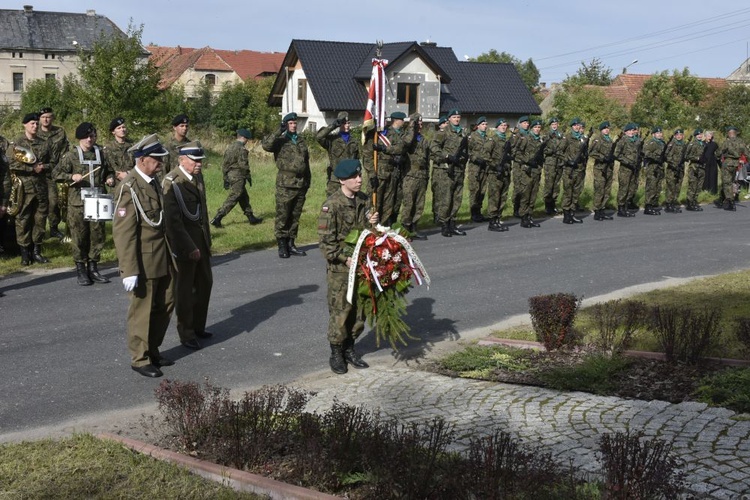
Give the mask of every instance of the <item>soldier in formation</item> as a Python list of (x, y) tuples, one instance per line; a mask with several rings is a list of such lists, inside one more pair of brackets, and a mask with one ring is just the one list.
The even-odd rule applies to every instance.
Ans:
[(563, 134), (559, 130), (559, 118), (553, 117), (548, 120), (550, 128), (545, 142), (544, 157), (544, 177), (543, 198), (547, 215), (554, 215), (558, 213), (556, 203), (559, 196), (563, 169), (562, 151), (562, 147), (565, 143)]
[(736, 127), (731, 126), (727, 128), (727, 137), (717, 152), (717, 156), (720, 160), (720, 168), (721, 190), (723, 197), (723, 203), (722, 207), (726, 210), (735, 210), (735, 195), (734, 186), (737, 169), (740, 167), (740, 157), (750, 158), (747, 147), (744, 143), (738, 136), (738, 131)]
[(687, 145), (684, 141), (684, 129), (676, 129), (672, 138), (667, 145), (664, 156), (666, 165), (665, 176), (665, 212), (672, 213), (682, 213), (678, 199), (684, 176), (684, 168), (685, 154)]
[(346, 159), (359, 159), (359, 144), (351, 137), (351, 123), (347, 112), (343, 111), (338, 114), (336, 119), (331, 125), (321, 128), (316, 135), (316, 141), (328, 152), (328, 165), (326, 169), (327, 182), (326, 187), (326, 195), (329, 196), (340, 188), (340, 184), (333, 174), (333, 170), (340, 161)]
[(703, 130), (701, 129), (695, 129), (693, 133), (693, 140), (687, 145), (684, 158), (687, 163), (687, 174), (688, 180), (686, 198), (686, 210), (691, 211), (703, 211), (702, 207), (698, 204), (698, 195), (702, 191), (706, 174), (706, 153)]
[(113, 191), (116, 192), (119, 185), (134, 166), (134, 160), (132, 156), (128, 151), (132, 144), (128, 137), (128, 130), (126, 122), (123, 117), (116, 117), (109, 123), (109, 130), (112, 136), (111, 140), (105, 144), (104, 151), (114, 172), (115, 178), (115, 186)]
[(62, 239), (64, 235), (59, 229), (59, 225), (61, 221), (61, 208), (59, 204), (65, 201), (59, 201), (58, 184), (53, 181), (53, 173), (61, 158), (69, 150), (69, 143), (65, 130), (61, 127), (57, 126), (53, 124), (54, 114), (52, 108), (46, 107), (39, 110), (39, 119), (38, 136), (40, 139), (47, 140), (49, 144), (50, 164), (50, 169), (47, 170), (48, 206), (48, 219), (51, 237)]
[(643, 150), (643, 154), (645, 162), (645, 170), (644, 215), (660, 215), (661, 211), (659, 201), (664, 175), (664, 154), (666, 147), (663, 137), (663, 133), (662, 128), (657, 126), (652, 129), (651, 137), (644, 143)]
[(583, 221), (575, 216), (575, 213), (580, 195), (583, 189), (584, 176), (581, 175), (581, 170), (585, 172), (588, 156), (588, 138), (583, 134), (584, 124), (578, 117), (572, 119), (570, 123), (571, 129), (564, 139), (563, 153), (564, 165), (562, 179), (563, 184), (562, 201), (562, 206), (564, 217), (563, 222), (569, 224), (582, 223)]
[(168, 157), (164, 161), (164, 169), (160, 174), (162, 177), (179, 165), (179, 155), (178, 151), (179, 147), (189, 142), (188, 134), (189, 128), (189, 119), (187, 115), (183, 114), (179, 114), (173, 118), (171, 123), (173, 131), (172, 136), (169, 141), (166, 142), (165, 146), (169, 153)]
[(520, 136), (515, 146), (514, 157), (519, 166), (518, 170), (519, 176), (517, 184), (520, 190), (519, 205), (518, 211), (521, 218), (521, 228), (533, 228), (541, 226), (532, 217), (539, 186), (543, 164), (545, 141), (541, 134), (542, 124), (541, 120), (534, 120), (531, 124), (527, 134)]
[(594, 196), (593, 200), (594, 220), (611, 220), (614, 218), (605, 212), (606, 204), (609, 199), (614, 172), (614, 149), (616, 144), (610, 136), (610, 123), (606, 121), (599, 124), (599, 135), (592, 140), (590, 146), (589, 155), (594, 161), (593, 169), (594, 179)]
[(488, 230), (495, 232), (504, 232), (509, 229), (502, 221), (501, 217), (506, 203), (511, 180), (511, 141), (507, 122), (504, 118), (500, 118), (495, 122), (494, 138), (490, 166), (490, 171), (487, 184), (488, 214), (489, 221)]
[(468, 137), (468, 150), (469, 160), (467, 168), (470, 212), (472, 221), (479, 223), (487, 221), (487, 217), (482, 214), (482, 208), (485, 196), (489, 174), (489, 168), (492, 160), (491, 156), (494, 145), (494, 134), (488, 134), (487, 130), (488, 126), (486, 117), (482, 116), (476, 120), (476, 129)]
[(427, 187), (429, 179), (429, 142), (422, 133), (423, 124), (421, 115), (416, 113), (410, 116), (408, 129), (404, 136), (407, 165), (403, 181), (403, 201), (401, 221), (403, 226), (411, 233), (411, 237), (416, 240), (426, 240), (428, 237), (417, 231), (417, 223), (421, 219), (424, 209)]
[(438, 206), (438, 221), (441, 226), (441, 234), (446, 237), (459, 236), (465, 236), (466, 232), (457, 227), (456, 219), (463, 197), (463, 192), (466, 163), (468, 159), (467, 135), (465, 130), (460, 126), (461, 116), (459, 110), (453, 110), (448, 113), (448, 124), (445, 129), (437, 132), (430, 145), (430, 155), (433, 162), (433, 175), (435, 179), (435, 198), (439, 199)]
[(377, 189), (377, 211), (381, 216), (384, 225), (390, 226), (397, 220), (400, 210), (400, 205), (403, 198), (402, 185), (402, 179), (406, 162), (406, 144), (404, 140), (404, 125), (406, 117), (405, 113), (397, 111), (390, 114), (390, 123), (384, 131), (378, 135), (378, 141), (372, 143), (372, 148), (378, 152)]
[(252, 181), (246, 144), (253, 137), (249, 130), (242, 128), (236, 132), (236, 141), (231, 144), (225, 152), (222, 165), (222, 172), (224, 180), (224, 188), (229, 191), (225, 202), (217, 211), (216, 216), (209, 222), (216, 228), (222, 228), (221, 221), (234, 207), (238, 202), (249, 223), (255, 225), (262, 223), (262, 219), (254, 215), (246, 187), (246, 183), (252, 187)]
[(625, 125), (623, 129), (624, 136), (618, 142), (614, 151), (614, 157), (619, 162), (617, 203), (618, 205), (617, 217), (634, 217), (634, 214), (629, 211), (629, 202), (634, 198), (638, 185), (638, 170), (641, 159), (641, 142), (637, 134), (637, 126), (632, 122)]

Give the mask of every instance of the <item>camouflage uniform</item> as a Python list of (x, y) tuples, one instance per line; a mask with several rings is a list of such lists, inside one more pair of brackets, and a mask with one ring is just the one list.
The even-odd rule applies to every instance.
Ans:
[[(167, 239), (174, 256), (177, 269), (174, 286), (175, 309), (177, 320), (177, 330), (181, 343), (196, 341), (198, 336), (205, 336), (205, 329), (213, 281), (210, 258), (211, 239), (203, 178), (201, 174), (193, 175), (191, 180), (184, 171), (178, 167), (166, 175), (163, 182), (164, 218)], [(196, 261), (190, 259), (189, 255), (196, 249), (200, 251), (200, 259)]]
[(172, 136), (164, 145), (169, 153), (164, 159), (163, 164), (163, 171), (159, 173), (159, 180), (163, 179), (164, 176), (179, 165), (179, 148), (192, 141), (187, 136), (181, 141)]
[(276, 214), (274, 230), (277, 240), (284, 239), (293, 240), (297, 237), (299, 221), (311, 180), (308, 148), (302, 136), (284, 131), (271, 133), (263, 139), (262, 146), (265, 151), (273, 153), (278, 171), (276, 179)]
[(351, 133), (338, 132), (332, 133), (340, 127), (334, 125), (330, 125), (320, 129), (316, 135), (317, 142), (327, 151), (329, 162), (327, 169), (327, 174), (326, 195), (329, 196), (334, 192), (340, 188), (340, 184), (332, 173), (333, 170), (340, 161), (346, 159), (359, 159), (359, 146), (356, 141), (351, 137)]
[(58, 185), (53, 181), (54, 175), (54, 170), (59, 163), (62, 157), (69, 149), (69, 142), (67, 138), (65, 130), (61, 127), (51, 125), (49, 131), (44, 131), (40, 125), (36, 136), (49, 142), (50, 160), (51, 167), (47, 170), (48, 206), (48, 212), (47, 217), (49, 221), (50, 231), (52, 233), (58, 232), (58, 227), (61, 220), (61, 214), (58, 197)]
[[(11, 188), (11, 183), (9, 169), (9, 162), (6, 153), (9, 143), (4, 137), (0, 136), (0, 207), (8, 207), (9, 199)], [(4, 220), (4, 215), (0, 217), (0, 221)]]
[[(93, 174), (94, 181), (90, 182), (92, 176), (86, 177), (68, 188), (67, 213), (67, 224), (71, 234), (73, 259), (76, 263), (99, 262), (101, 253), (106, 240), (105, 221), (90, 221), (84, 219), (84, 202), (81, 195), (81, 188), (97, 187), (102, 189), (103, 194), (106, 180), (113, 178), (114, 174), (107, 157), (97, 145), (91, 151), (81, 152), (84, 160), (91, 161), (96, 160), (97, 156), (95, 149), (99, 149), (99, 159), (101, 163), (101, 168)], [(78, 147), (74, 147), (63, 156), (57, 168), (55, 178), (55, 182), (71, 184), (73, 174), (89, 175), (89, 166), (80, 162)], [(99, 165), (93, 165), (94, 170)]]
[(415, 132), (414, 127), (410, 127), (403, 137), (406, 148), (408, 170), (403, 178), (403, 203), (401, 219), (403, 225), (412, 231), (423, 215), (427, 188), (429, 177), (429, 145), (427, 139), (419, 132)]
[(686, 148), (687, 144), (682, 140), (673, 139), (666, 148), (665, 155), (666, 162), (665, 181), (665, 195), (666, 211), (671, 212), (681, 211), (678, 207), (679, 203), (678, 200), (684, 176), (684, 165)]
[(560, 183), (563, 171), (562, 150), (565, 143), (564, 137), (559, 130), (550, 130), (546, 142), (544, 154), (544, 178), (543, 197), (546, 211), (550, 216), (556, 212), (555, 206), (560, 192)]
[(519, 181), (521, 177), (521, 171), (520, 173), (521, 164), (516, 157), (516, 149), (518, 141), (523, 137), (527, 136), (530, 131), (520, 128), (511, 137), (512, 176), (513, 186), (513, 204), (514, 216), (520, 216), (519, 212), (520, 202), (522, 194), (522, 190), (519, 184)]
[(581, 171), (585, 171), (587, 165), (586, 136), (582, 133), (571, 130), (565, 137), (565, 142), (563, 148), (563, 157), (565, 162), (562, 179), (563, 185), (563, 190), (561, 208), (570, 215), (576, 210), (576, 206), (584, 186), (585, 177), (581, 175)]
[(741, 139), (736, 137), (727, 137), (717, 152), (717, 157), (721, 159), (720, 167), (723, 197), (725, 201), (725, 208), (733, 208), (734, 193), (733, 188), (740, 157), (744, 155), (746, 158), (750, 158), (747, 147)]
[(601, 133), (592, 140), (589, 152), (589, 156), (594, 160), (593, 170), (594, 178), (594, 188), (593, 209), (596, 214), (602, 214), (610, 195), (614, 171), (614, 144), (609, 134), (603, 134)]
[(506, 230), (500, 221), (506, 202), (511, 180), (511, 161), (509, 151), (507, 155), (505, 147), (511, 148), (507, 144), (510, 139), (508, 133), (501, 133), (496, 130), (495, 135), (494, 145), (491, 156), (490, 172), (487, 189), (488, 197), (488, 218), (490, 218), (493, 230)]
[(514, 158), (519, 164), (518, 186), (520, 191), (519, 214), (523, 218), (522, 227), (531, 227), (536, 225), (531, 219), (540, 183), (543, 163), (543, 156), (544, 140), (542, 136), (531, 132), (519, 138), (515, 146)]
[(705, 142), (696, 138), (687, 145), (685, 153), (685, 160), (687, 163), (688, 182), (686, 196), (686, 206), (688, 210), (695, 211), (701, 210), (698, 204), (698, 196), (702, 190), (706, 174), (706, 170), (704, 153), (705, 149)]
[(443, 235), (457, 234), (456, 225), (456, 218), (462, 202), (465, 172), (465, 167), (468, 157), (464, 129), (459, 126), (454, 127), (450, 125), (444, 130), (437, 132), (430, 145), (430, 156), (433, 162), (433, 175), (435, 179), (435, 198), (439, 199), (438, 221), (443, 227)]
[(620, 164), (618, 172), (618, 191), (617, 195), (618, 211), (618, 216), (626, 216), (628, 202), (633, 199), (638, 188), (638, 178), (637, 174), (638, 166), (640, 143), (639, 137), (635, 135), (631, 137), (624, 136), (619, 140), (614, 153), (615, 158)]
[(348, 257), (344, 240), (352, 229), (364, 229), (368, 222), (367, 216), (369, 204), (367, 195), (356, 193), (354, 198), (348, 199), (340, 188), (324, 201), (318, 221), (318, 233), (320, 241), (320, 248), (326, 261), (328, 293), (329, 321), (327, 336), (330, 344), (340, 346), (355, 340), (364, 331), (364, 311), (358, 307), (358, 295), (355, 288), (353, 304), (349, 304), (346, 299), (349, 269), (346, 263)]
[(222, 167), (222, 172), (228, 188), (229, 192), (225, 201), (217, 212), (217, 218), (224, 217), (239, 203), (244, 215), (249, 218), (254, 216), (248, 193), (246, 187), (246, 182), (251, 182), (251, 175), (248, 157), (248, 152), (243, 142), (239, 140), (235, 140), (227, 149), (224, 155)]
[[(115, 173), (122, 172), (128, 173), (134, 167), (135, 163), (131, 153), (126, 151), (134, 144), (126, 139), (122, 144), (113, 139), (104, 146), (104, 151), (110, 165), (110, 166)], [(115, 185), (112, 192), (119, 192), (119, 186), (121, 182), (115, 174)]]
[(469, 163), (468, 164), (468, 181), (470, 210), (472, 218), (475, 222), (482, 222), (486, 219), (481, 215), (482, 207), (487, 187), (487, 183), (489, 172), (489, 166), (491, 162), (491, 155), (494, 144), (493, 134), (476, 130), (469, 135), (468, 142)]
[(397, 219), (403, 197), (402, 180), (407, 161), (406, 156), (406, 144), (404, 140), (404, 130), (388, 127), (383, 133), (390, 143), (383, 151), (379, 152), (378, 161), (378, 169), (377, 210), (384, 225), (390, 225)]
[(663, 155), (666, 145), (663, 140), (652, 135), (652, 137), (644, 144), (643, 151), (644, 159), (646, 160), (645, 175), (645, 206), (644, 213), (650, 214), (655, 208), (659, 206), (659, 200), (662, 184), (664, 177), (664, 170)]
[[(48, 208), (48, 191), (47, 172), (50, 168), (49, 160), (50, 156), (49, 141), (36, 137), (31, 141), (24, 134), (15, 140), (7, 149), (7, 156), (9, 160), (9, 171), (21, 179), (24, 195), (24, 201), (15, 218), (17, 244), (22, 248), (22, 252), (31, 245), (35, 245), (34, 252), (43, 242), (45, 234), (45, 224)], [(29, 149), (36, 154), (37, 162), (45, 165), (45, 170), (41, 173), (34, 173), (34, 165), (27, 165), (14, 158), (14, 144)]]

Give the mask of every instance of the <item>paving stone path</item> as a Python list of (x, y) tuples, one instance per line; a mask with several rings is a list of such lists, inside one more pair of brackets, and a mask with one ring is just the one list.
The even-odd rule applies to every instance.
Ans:
[(333, 376), (307, 381), (301, 387), (318, 392), (308, 405), (310, 410), (325, 411), (335, 400), (352, 405), (360, 405), (406, 421), (424, 421), (439, 416), (456, 425), (459, 446), (468, 446), (468, 436), (478, 433), (491, 433), (496, 429), (505, 430), (529, 445), (537, 445), (550, 451), (560, 463), (567, 464), (570, 460), (582, 470), (596, 474), (601, 470), (597, 454), (599, 437), (604, 433), (632, 430), (672, 443), (674, 452), (683, 462), (690, 489), (702, 497), (722, 499), (750, 499), (750, 422), (732, 419), (734, 412), (693, 402), (674, 404), (661, 401), (644, 401), (598, 396), (579, 392), (565, 393), (541, 388), (452, 378), (402, 367), (374, 366), (367, 370), (351, 371), (345, 376)]

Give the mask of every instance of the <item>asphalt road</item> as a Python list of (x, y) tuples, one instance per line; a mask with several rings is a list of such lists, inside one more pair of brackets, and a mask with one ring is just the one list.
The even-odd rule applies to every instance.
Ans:
[[(540, 229), (522, 229), (515, 222), (508, 233), (489, 233), (484, 225), (467, 225), (468, 236), (448, 238), (429, 232), (429, 241), (414, 244), (432, 279), (432, 286), (415, 288), (410, 294), (407, 321), (421, 340), (411, 345), (408, 356), (420, 357), (437, 343), (460, 339), (462, 332), (491, 325), (528, 310), (527, 298), (536, 294), (566, 292), (589, 297), (667, 278), (715, 274), (748, 267), (748, 204), (742, 204), (734, 214), (708, 206), (704, 212), (647, 216), (599, 222), (587, 216), (583, 225), (567, 226), (559, 218), (543, 221)], [(125, 320), (128, 301), (118, 278), (110, 284), (78, 287), (72, 268), (60, 271), (13, 275), (0, 280), (0, 364), (3, 380), (0, 389), (0, 436), (99, 413), (124, 410), (153, 402), (158, 381), (139, 376), (130, 369), (125, 340)], [(175, 366), (164, 368), (166, 378), (201, 381), (206, 378), (221, 387), (244, 388), (284, 382), (327, 367), (325, 265), (318, 248), (308, 245), (308, 257), (279, 260), (275, 250), (221, 256), (214, 258), (214, 287), (208, 328), (217, 334), (197, 353), (180, 346), (173, 320), (162, 347), (164, 355), (177, 361)], [(388, 346), (376, 348), (373, 334), (367, 332), (359, 344), (365, 353), (390, 354)], [(114, 279), (117, 269), (108, 267), (105, 274)]]

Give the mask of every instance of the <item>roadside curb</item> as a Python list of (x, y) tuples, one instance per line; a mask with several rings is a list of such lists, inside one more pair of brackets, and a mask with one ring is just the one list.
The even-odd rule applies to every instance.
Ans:
[(291, 500), (295, 499), (308, 500), (331, 500), (344, 498), (285, 483), (259, 475), (224, 466), (187, 456), (133, 439), (109, 433), (100, 433), (95, 436), (99, 439), (115, 441), (134, 451), (168, 462), (184, 467), (193, 473), (228, 486), (238, 491), (254, 493), (260, 495), (266, 495), (275, 500)]

